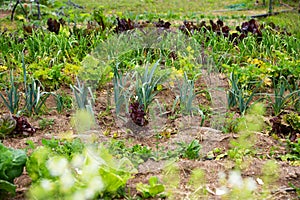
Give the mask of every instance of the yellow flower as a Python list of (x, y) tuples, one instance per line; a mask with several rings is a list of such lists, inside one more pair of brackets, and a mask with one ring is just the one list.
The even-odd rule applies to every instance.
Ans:
[(163, 88), (164, 87), (160, 84), (158, 84), (157, 87), (157, 91), (161, 91)]
[(263, 80), (264, 85), (269, 86), (269, 87), (272, 86), (272, 81), (269, 77), (265, 77)]
[(79, 70), (83, 67), (80, 66), (68, 63), (66, 63), (64, 68), (64, 72), (65, 74), (70, 76), (78, 74)]
[(192, 50), (191, 46), (189, 46), (185, 49), (189, 52)]
[(255, 59), (252, 60), (251, 64), (254, 64), (259, 65), (260, 64), (260, 60), (259, 60), (255, 58)]
[(177, 70), (176, 74), (180, 76), (181, 78), (184, 74), (184, 71), (182, 69), (178, 69), (180, 70)]
[(113, 78), (114, 75), (113, 72), (109, 72), (108, 78), (110, 79)]
[(8, 68), (9, 67), (2, 65), (4, 66), (0, 66), (0, 73), (2, 71), (6, 71)]

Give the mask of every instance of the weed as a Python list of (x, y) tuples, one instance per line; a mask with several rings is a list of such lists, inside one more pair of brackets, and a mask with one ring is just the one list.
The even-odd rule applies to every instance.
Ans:
[(51, 128), (52, 126), (53, 124), (54, 126), (54, 119), (48, 119), (44, 118), (38, 121), (39, 127), (42, 131), (43, 130), (47, 128)]
[(241, 120), (243, 119), (239, 117), (238, 116), (236, 113), (233, 112), (229, 112), (231, 113), (227, 113), (226, 116), (224, 126), (222, 130), (224, 131), (222, 132), (229, 133), (236, 133), (238, 130), (238, 125)]
[(300, 187), (298, 187), (291, 183), (289, 183), (289, 186), (293, 188), (296, 192), (298, 196), (299, 199), (300, 197)]
[(66, 94), (55, 94), (56, 106), (56, 110), (60, 113), (65, 109), (67, 109), (67, 111), (71, 109), (72, 107), (72, 97)]
[(296, 142), (292, 142), (288, 140), (287, 143), (287, 147), (288, 153), (285, 155), (281, 156), (281, 159), (285, 161), (298, 161), (299, 163), (300, 159), (300, 141), (299, 138)]
[(240, 134), (238, 139), (234, 140), (231, 141), (231, 148), (227, 151), (227, 155), (233, 160), (235, 161), (237, 169), (238, 168), (242, 168), (246, 167), (247, 164), (244, 159), (249, 156), (255, 154), (255, 149), (254, 151), (253, 147), (256, 142), (256, 137), (254, 133), (257, 131), (260, 131), (263, 127), (264, 123), (262, 119), (262, 115), (264, 114), (265, 110), (262, 104), (258, 103), (252, 106), (248, 111), (248, 112), (242, 119), (238, 124), (238, 128), (237, 129), (239, 133)]

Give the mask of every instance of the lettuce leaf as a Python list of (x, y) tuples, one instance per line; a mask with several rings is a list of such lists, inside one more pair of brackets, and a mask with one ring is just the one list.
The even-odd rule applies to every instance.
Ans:
[(23, 169), (25, 165), (27, 160), (27, 156), (24, 150), (9, 148), (5, 147), (1, 142), (0, 144), (0, 192), (8, 192), (14, 194), (15, 192), (15, 188), (16, 188), (13, 182), (15, 178), (20, 176), (23, 172)]

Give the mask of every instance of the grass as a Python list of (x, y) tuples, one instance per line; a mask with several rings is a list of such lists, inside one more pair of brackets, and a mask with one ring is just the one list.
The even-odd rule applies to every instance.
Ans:
[[(81, 0), (75, 0), (73, 1), (81, 5), (85, 5), (87, 10), (93, 10), (95, 7), (102, 6), (107, 14), (116, 14), (121, 15), (130, 13), (134, 15), (141, 14), (148, 14), (152, 13), (158, 16), (161, 14), (168, 14), (165, 16), (180, 18), (180, 17), (191, 16), (191, 12), (198, 16), (213, 13), (211, 12), (215, 10), (226, 9), (226, 7), (235, 4), (245, 4), (246, 7), (249, 7), (253, 4), (246, 0), (215, 0), (201, 1), (191, 0), (193, 1), (185, 0), (178, 0), (172, 1), (168, 0), (164, 1), (160, 0), (159, 1), (149, 0), (142, 1), (130, 0), (111, 1), (107, 1), (101, 0), (96, 2), (89, 0), (85, 1)], [(240, 15), (244, 14), (240, 11)], [(171, 16), (173, 12), (173, 17)]]
[(300, 16), (298, 13), (294, 12), (295, 13), (282, 13), (278, 15), (267, 17), (269, 18), (263, 18), (261, 21), (268, 23), (268, 22), (272, 22), (281, 27), (285, 27), (287, 31), (291, 33), (296, 35), (297, 38), (300, 38)]
[[(254, 1), (246, 0), (209, 0), (205, 1), (187, 0), (178, 0), (172, 1), (168, 0), (164, 1), (160, 0), (159, 1), (149, 0), (141, 1), (134, 0), (106, 1), (102, 0), (98, 1), (85, 0), (74, 0), (75, 3), (85, 6), (86, 10), (91, 11), (95, 8), (103, 6), (105, 14), (123, 16), (140, 19), (141, 18), (148, 20), (152, 18), (181, 19), (198, 19), (208, 15), (216, 17), (216, 16), (237, 18), (259, 14), (263, 14), (268, 12), (268, 5), (264, 7), (263, 5), (254, 6)], [(273, 11), (287, 10), (288, 8), (280, 6), (276, 1), (273, 6)], [(292, 22), (298, 20), (299, 24), (299, 15), (293, 19)]]

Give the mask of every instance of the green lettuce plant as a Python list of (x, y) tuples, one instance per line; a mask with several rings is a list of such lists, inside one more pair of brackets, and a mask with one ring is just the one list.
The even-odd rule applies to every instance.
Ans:
[(10, 134), (16, 127), (17, 122), (16, 121), (11, 115), (5, 115), (0, 118), (0, 138), (5, 138), (5, 136)]
[[(45, 146), (37, 147), (29, 158), (25, 168), (33, 181), (33, 183), (28, 192), (28, 198), (33, 199), (47, 199), (51, 198), (70, 199), (78, 199), (113, 198), (117, 195), (117, 191), (123, 187), (136, 171), (130, 161), (126, 158), (114, 159), (102, 145), (84, 145), (81, 141), (67, 142), (62, 143), (56, 140), (44, 142)], [(67, 146), (63, 144), (69, 144)]]
[(25, 165), (27, 160), (27, 156), (25, 152), (25, 151), (22, 150), (9, 148), (0, 143), (0, 196), (4, 195), (3, 193), (9, 192), (7, 193), (15, 194), (15, 191), (16, 187), (13, 182), (15, 178), (20, 176), (23, 172), (23, 169)]

